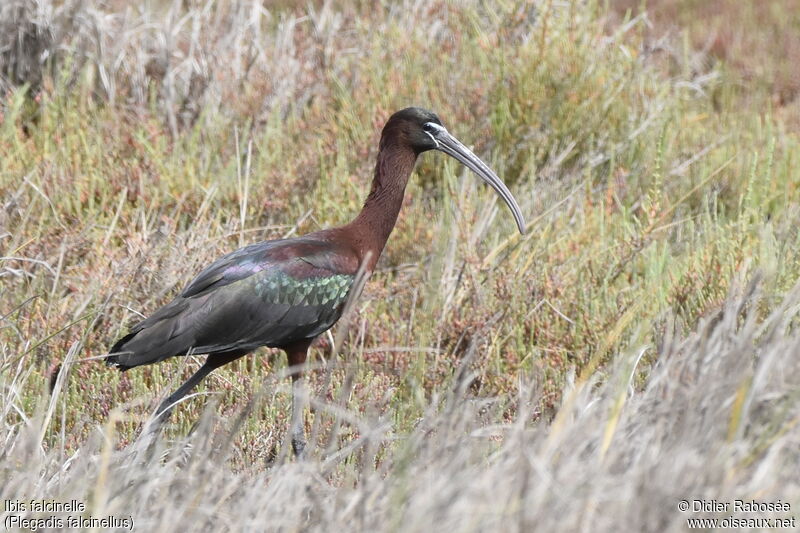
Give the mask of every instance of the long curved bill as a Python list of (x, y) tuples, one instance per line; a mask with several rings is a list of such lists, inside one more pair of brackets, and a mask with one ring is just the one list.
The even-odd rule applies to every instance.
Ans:
[(479, 158), (470, 150), (454, 137), (442, 126), (433, 122), (425, 123), (425, 131), (436, 143), (436, 149), (445, 153), (456, 159), (475, 173), (497, 192), (510, 209), (521, 234), (525, 233), (526, 225), (518, 204), (509, 190), (496, 174)]

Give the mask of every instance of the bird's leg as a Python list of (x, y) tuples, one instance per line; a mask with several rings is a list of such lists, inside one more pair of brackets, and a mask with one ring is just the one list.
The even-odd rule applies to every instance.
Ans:
[(302, 367), (306, 361), (308, 349), (311, 341), (303, 341), (286, 348), (288, 363), (292, 373), (292, 407), (290, 431), (293, 450), (297, 458), (303, 458), (306, 446), (304, 420), (308, 393)]
[(303, 458), (306, 445), (304, 422), (304, 415), (306, 406), (307, 390), (305, 379), (302, 375), (292, 375), (292, 399), (291, 430), (291, 439), (293, 451), (298, 458)]
[(173, 407), (192, 390), (209, 374), (214, 370), (241, 357), (248, 352), (240, 349), (234, 351), (210, 354), (203, 365), (184, 383), (172, 394), (168, 397), (159, 405), (154, 422), (157, 427), (164, 423), (168, 418)]

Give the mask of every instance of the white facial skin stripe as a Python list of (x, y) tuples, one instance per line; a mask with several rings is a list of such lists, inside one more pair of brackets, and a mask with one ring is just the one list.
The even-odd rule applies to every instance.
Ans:
[(434, 137), (432, 134), (426, 131), (425, 132), (433, 141), (437, 149), (439, 148), (439, 143)]
[[(426, 127), (432, 128), (438, 132), (436, 133), (447, 132), (445, 128), (433, 122), (429, 122), (424, 125)], [(437, 139), (432, 134), (427, 131), (423, 130), (433, 141), (436, 147), (439, 148), (439, 143)]]

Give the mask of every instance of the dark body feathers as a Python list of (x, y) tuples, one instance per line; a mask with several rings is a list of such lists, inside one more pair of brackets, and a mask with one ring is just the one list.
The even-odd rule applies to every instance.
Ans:
[(332, 326), (339, 318), (359, 265), (357, 254), (345, 246), (325, 240), (325, 232), (300, 238), (263, 242), (245, 247), (224, 256), (205, 269), (172, 301), (132, 328), (130, 333), (115, 343), (106, 362), (122, 369), (158, 362), (170, 357), (188, 353), (211, 354), (235, 351), (251, 351), (261, 346), (282, 347), (304, 339), (312, 339)]

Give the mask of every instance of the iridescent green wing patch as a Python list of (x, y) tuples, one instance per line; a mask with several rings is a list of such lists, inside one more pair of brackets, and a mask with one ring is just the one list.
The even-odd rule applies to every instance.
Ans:
[(354, 280), (354, 276), (338, 274), (322, 277), (314, 277), (303, 279), (296, 279), (280, 271), (272, 271), (265, 276), (256, 276), (255, 289), (258, 296), (266, 303), (280, 304), (294, 306), (317, 306), (334, 307), (345, 302), (349, 290)]

